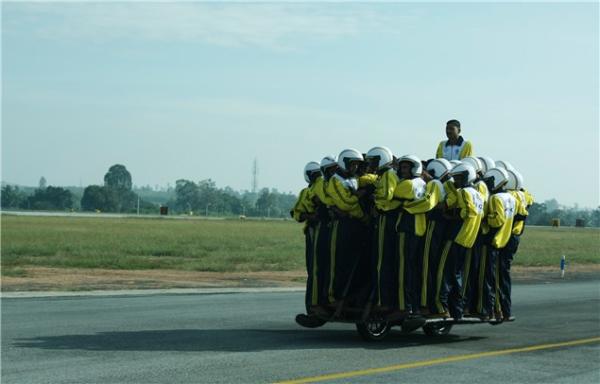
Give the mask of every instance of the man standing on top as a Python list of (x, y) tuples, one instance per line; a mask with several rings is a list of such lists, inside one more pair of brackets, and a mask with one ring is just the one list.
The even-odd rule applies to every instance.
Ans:
[(449, 161), (454, 160), (460, 160), (466, 157), (474, 155), (471, 142), (465, 140), (460, 134), (461, 130), (461, 126), (459, 120), (449, 120), (446, 124), (446, 133), (448, 140), (439, 143), (436, 153), (436, 158), (444, 158)]

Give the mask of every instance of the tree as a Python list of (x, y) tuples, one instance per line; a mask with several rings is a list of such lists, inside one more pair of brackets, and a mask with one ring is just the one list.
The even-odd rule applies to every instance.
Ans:
[(39, 181), (39, 189), (45, 189), (47, 186), (47, 181), (45, 177), (43, 176), (42, 176)]
[(81, 209), (85, 211), (106, 210), (107, 202), (106, 195), (104, 187), (96, 185), (91, 185), (85, 188), (81, 201)]
[(1, 202), (0, 204), (3, 209), (8, 208), (18, 208), (22, 206), (24, 202), (26, 202), (27, 197), (25, 193), (20, 190), (17, 186), (6, 185), (1, 188)]
[(48, 186), (46, 189), (36, 189), (33, 195), (32, 195), (27, 198), (27, 204), (30, 209), (43, 210), (61, 210), (73, 208), (73, 197), (70, 191), (61, 187)]
[(176, 196), (175, 205), (176, 210), (183, 212), (188, 212), (194, 210), (198, 207), (199, 203), (199, 197), (200, 193), (197, 185), (193, 181), (182, 179), (176, 180), (175, 192)]
[(108, 172), (105, 174), (104, 179), (105, 186), (112, 189), (130, 191), (132, 188), (132, 179), (131, 175), (124, 165), (119, 164), (115, 164), (109, 168)]

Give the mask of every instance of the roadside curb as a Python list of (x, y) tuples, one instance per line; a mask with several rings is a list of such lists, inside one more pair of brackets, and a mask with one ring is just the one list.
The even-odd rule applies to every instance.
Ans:
[(149, 289), (127, 290), (105, 290), (83, 291), (32, 291), (10, 292), (1, 292), (0, 299), (25, 298), (43, 298), (66, 297), (81, 297), (122, 296), (139, 296), (162, 295), (222, 294), (245, 293), (267, 293), (290, 292), (301, 292), (306, 291), (304, 287), (256, 287), (252, 288), (197, 288), (175, 289)]

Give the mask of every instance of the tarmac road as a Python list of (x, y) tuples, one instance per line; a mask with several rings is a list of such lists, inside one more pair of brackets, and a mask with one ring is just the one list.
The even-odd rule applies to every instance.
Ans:
[[(303, 308), (303, 293), (292, 292), (86, 297), (2, 298), (1, 378), (3, 383), (237, 383), (272, 382), (309, 378), (306, 382), (321, 381), (333, 382), (480, 383), (600, 383), (600, 281), (589, 281), (515, 286), (513, 296), (517, 322), (495, 326), (485, 324), (456, 326), (448, 337), (428, 338), (420, 330), (408, 336), (396, 331), (381, 343), (366, 343), (359, 338), (352, 324), (328, 324), (316, 330), (302, 329), (292, 319)], [(340, 373), (335, 377), (322, 376)]]

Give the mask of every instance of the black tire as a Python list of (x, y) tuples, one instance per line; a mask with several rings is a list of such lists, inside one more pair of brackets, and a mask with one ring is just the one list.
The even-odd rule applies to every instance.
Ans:
[(438, 324), (432, 323), (434, 324), (427, 324), (423, 326), (423, 330), (426, 335), (435, 337), (444, 336), (449, 334), (452, 328), (452, 324)]
[(391, 326), (389, 322), (382, 320), (370, 320), (364, 323), (356, 323), (356, 327), (359, 334), (365, 341), (372, 342), (376, 342), (385, 339), (391, 330)]

